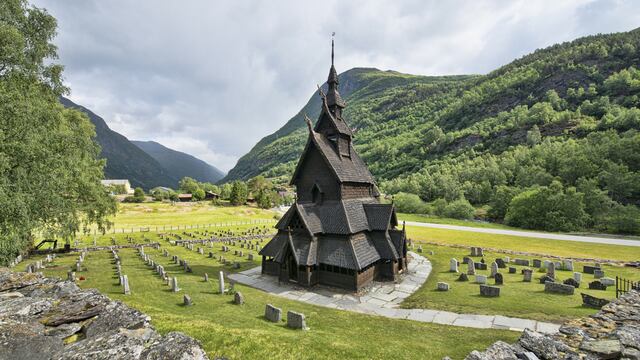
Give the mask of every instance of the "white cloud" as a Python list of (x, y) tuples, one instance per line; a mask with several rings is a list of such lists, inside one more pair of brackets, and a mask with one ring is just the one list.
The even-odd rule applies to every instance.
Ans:
[(632, 1), (419, 1), (328, 1), (322, 2), (276, 1), (265, 2), (253, 1), (222, 2), (198, 1), (75, 1), (35, 0), (37, 6), (47, 8), (59, 21), (59, 35), (56, 41), (68, 84), (72, 89), (71, 99), (102, 116), (113, 129), (132, 139), (153, 140), (204, 159), (226, 171), (262, 137), (277, 129), (303, 106), (317, 84), (326, 78), (329, 62), (329, 34), (336, 30), (336, 65), (341, 72), (353, 67), (374, 67), (418, 74), (432, 75), (488, 72), (536, 49), (589, 34), (630, 30), (640, 24), (640, 2)]

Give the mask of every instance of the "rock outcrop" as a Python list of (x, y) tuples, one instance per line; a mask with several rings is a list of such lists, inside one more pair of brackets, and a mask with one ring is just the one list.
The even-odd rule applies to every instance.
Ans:
[(117, 301), (113, 301), (94, 289), (81, 290), (74, 282), (45, 278), (41, 273), (18, 273), (0, 268), (0, 359), (142, 359), (209, 359), (198, 341), (181, 333), (173, 332), (161, 337), (150, 324), (150, 317)]
[(617, 299), (607, 304), (597, 313), (589, 317), (575, 319), (567, 322), (560, 328), (559, 333), (550, 336), (526, 329), (516, 344), (510, 345), (501, 341), (494, 343), (483, 352), (473, 351), (465, 359), (470, 360), (510, 360), (525, 359), (530, 360), (543, 359), (547, 360), (556, 359), (640, 359), (640, 292), (635, 289)]

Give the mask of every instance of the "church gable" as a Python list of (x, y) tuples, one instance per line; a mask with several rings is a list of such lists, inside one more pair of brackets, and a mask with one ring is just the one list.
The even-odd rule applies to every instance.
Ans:
[(310, 141), (298, 164), (297, 168), (291, 183), (296, 185), (298, 198), (298, 202), (321, 202), (339, 199), (340, 193), (339, 180), (334, 172), (327, 162), (325, 158), (314, 143)]

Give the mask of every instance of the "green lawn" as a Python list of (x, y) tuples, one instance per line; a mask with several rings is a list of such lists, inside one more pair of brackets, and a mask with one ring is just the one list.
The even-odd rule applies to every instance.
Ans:
[(484, 222), (469, 220), (465, 220), (446, 218), (431, 215), (419, 214), (399, 213), (397, 214), (399, 222), (406, 221), (421, 222), (439, 224), (455, 225), (473, 227), (482, 228), (505, 229), (509, 230), (528, 231), (523, 229), (511, 227), (503, 224), (488, 222)]
[[(458, 360), (474, 349), (484, 348), (496, 340), (514, 341), (520, 334), (508, 331), (464, 328), (402, 320), (395, 320), (314, 306), (273, 296), (238, 284), (235, 288), (245, 295), (247, 303), (242, 306), (231, 305), (232, 295), (217, 295), (217, 274), (220, 270), (232, 271), (229, 266), (223, 266), (217, 261), (181, 247), (169, 245), (166, 240), (159, 240), (169, 252), (189, 261), (194, 272), (189, 275), (161, 255), (162, 251), (145, 247), (145, 252), (162, 264), (171, 276), (176, 275), (182, 291), (173, 294), (156, 274), (130, 249), (120, 250), (123, 271), (130, 279), (132, 294), (127, 296), (121, 294), (109, 252), (90, 252), (85, 261), (87, 269), (77, 274), (86, 278), (78, 283), (84, 288), (97, 288), (112, 298), (120, 300), (149, 314), (155, 327), (163, 333), (171, 331), (182, 331), (200, 340), (210, 357), (223, 356), (234, 359), (241, 358), (314, 359), (323, 358), (356, 358), (379, 359), (388, 358), (417, 359), (439, 359), (448, 354)], [(302, 311), (307, 317), (307, 325), (312, 329), (308, 332), (291, 330), (280, 324), (269, 323), (263, 317), (264, 307), (268, 302), (284, 310)], [(44, 273), (65, 278), (67, 269), (74, 264), (77, 255), (70, 254), (59, 258)], [(190, 294), (195, 304), (191, 307), (181, 306), (183, 294)], [(258, 262), (242, 261), (242, 270), (258, 265)], [(157, 234), (143, 234), (152, 241), (158, 240)], [(210, 284), (203, 281), (203, 273), (210, 274)], [(232, 251), (223, 256), (236, 261)], [(214, 247), (214, 253), (219, 253), (219, 245)]]
[(494, 234), (476, 233), (465, 231), (407, 226), (407, 236), (416, 241), (427, 241), (445, 244), (452, 244), (471, 246), (478, 246), (490, 248), (503, 249), (578, 258), (578, 257), (631, 261), (640, 259), (640, 247), (623, 246), (543, 239)]
[[(593, 275), (583, 274), (581, 287), (572, 295), (560, 295), (544, 293), (544, 286), (537, 281), (546, 272), (535, 272), (533, 282), (524, 282), (520, 270), (526, 267), (509, 264), (517, 269), (516, 274), (509, 274), (507, 269), (498, 270), (504, 275), (504, 283), (501, 287), (500, 298), (486, 298), (479, 296), (479, 286), (471, 275), (468, 283), (456, 281), (459, 274), (449, 272), (449, 260), (455, 257), (461, 264), (458, 271), (467, 272), (467, 265), (462, 263), (463, 256), (469, 256), (469, 251), (464, 249), (438, 246), (425, 246), (423, 254), (432, 262), (433, 270), (425, 285), (405, 301), (402, 306), (406, 308), (429, 308), (464, 313), (471, 313), (492, 315), (496, 314), (555, 322), (561, 322), (569, 318), (585, 316), (595, 313), (595, 310), (582, 307), (580, 291), (597, 297), (611, 299), (615, 298), (615, 287), (610, 287), (605, 291), (589, 290), (587, 284), (595, 280)], [(619, 276), (632, 279), (639, 279), (640, 273), (637, 269), (622, 266), (602, 265), (607, 277)], [(490, 270), (490, 264), (497, 258), (506, 256), (506, 254), (485, 252), (485, 260)], [(449, 283), (451, 287), (449, 292), (436, 292), (436, 284), (441, 281)], [(557, 279), (562, 280), (572, 277), (573, 273), (569, 271), (556, 271)], [(574, 262), (574, 271), (582, 271), (582, 266), (589, 263)], [(511, 259), (518, 258), (533, 260), (533, 257), (511, 255)], [(477, 271), (476, 273), (489, 276), (490, 271)], [(488, 279), (488, 284), (494, 284), (493, 279)], [(435, 255), (429, 255), (429, 250), (433, 250)], [(480, 257), (473, 260), (480, 261)], [(534, 257), (543, 260), (545, 258)]]

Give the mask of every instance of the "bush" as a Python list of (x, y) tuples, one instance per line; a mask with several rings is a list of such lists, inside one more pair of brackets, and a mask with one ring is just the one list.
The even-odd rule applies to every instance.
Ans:
[(472, 219), (475, 213), (475, 209), (463, 196), (457, 200), (451, 202), (445, 206), (443, 213), (445, 217), (457, 219)]
[(425, 202), (421, 200), (419, 196), (414, 194), (400, 192), (394, 196), (394, 203), (399, 212), (410, 213), (425, 214), (429, 212), (428, 206)]

